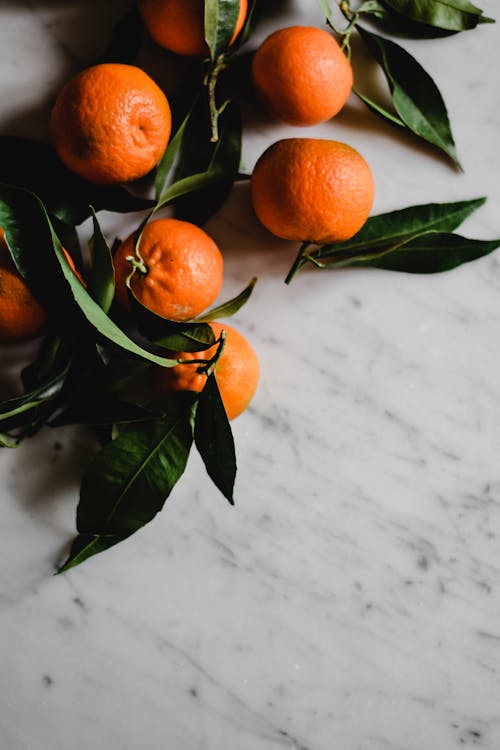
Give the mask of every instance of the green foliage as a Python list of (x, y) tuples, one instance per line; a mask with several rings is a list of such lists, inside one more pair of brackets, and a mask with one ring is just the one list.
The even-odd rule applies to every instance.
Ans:
[[(199, 452), (211, 480), (233, 505), (237, 460), (233, 437), (217, 383), (217, 361), (224, 347), (224, 336), (217, 340), (207, 322), (235, 314), (251, 296), (256, 278), (241, 293), (192, 320), (180, 323), (163, 319), (139, 303), (128, 285), (135, 321), (124, 326), (114, 305), (114, 274), (112, 253), (97, 217), (98, 211), (145, 212), (134, 236), (137, 251), (144, 226), (161, 210), (170, 206), (177, 217), (202, 225), (221, 208), (239, 175), (243, 131), (239, 104), (224, 72), (243, 56), (238, 52), (251, 35), (258, 13), (266, 4), (252, 0), (242, 32), (230, 47), (239, 11), (239, 0), (205, 0), (205, 36), (209, 51), (189, 112), (173, 112), (179, 126), (148, 184), (155, 199), (139, 197), (126, 187), (93, 185), (68, 171), (50, 145), (8, 135), (0, 136), (0, 221), (12, 259), (25, 282), (48, 311), (49, 325), (35, 358), (21, 373), (22, 393), (0, 403), (0, 447), (12, 448), (44, 427), (77, 424), (92, 426), (101, 443), (82, 478), (77, 513), (77, 535), (60, 573), (125, 540), (156, 517), (184, 472), (193, 444)], [(319, 8), (334, 29), (333, 5), (348, 23), (339, 33), (348, 54), (350, 35), (357, 32), (386, 76), (392, 97), (393, 113), (356, 89), (357, 95), (379, 116), (433, 144), (458, 164), (451, 127), (441, 93), (421, 65), (399, 45), (358, 25), (362, 17), (395, 34), (405, 35), (410, 25), (417, 37), (456, 33), (492, 21), (467, 0), (364, 0), (352, 11), (348, 3), (318, 0)], [(304, 243), (286, 281), (306, 265), (322, 268), (366, 266), (422, 274), (444, 271), (491, 253), (500, 244), (500, 240), (471, 240), (454, 233), (464, 220), (484, 203), (484, 198), (451, 203), (430, 203), (374, 216), (347, 242), (317, 246)], [(215, 347), (215, 354), (197, 362), (207, 381), (201, 393), (180, 393), (152, 401), (144, 392), (151, 367), (174, 367), (180, 360), (161, 355), (161, 350), (203, 352)], [(108, 47), (97, 62), (132, 62), (141, 40), (142, 26), (136, 6), (117, 23)], [(90, 217), (93, 225), (90, 266), (82, 262), (77, 227)], [(70, 266), (62, 247), (70, 251), (85, 279), (83, 285)]]
[[(459, 166), (449, 120), (443, 99), (432, 79), (414, 58), (400, 46), (394, 42), (359, 27), (358, 31), (384, 72), (390, 88), (393, 104), (401, 122), (417, 135), (441, 149)], [(386, 116), (380, 109), (375, 109), (377, 113)]]
[(322, 268), (339, 268), (347, 266), (369, 266), (402, 272), (427, 274), (445, 271), (488, 254), (500, 246), (500, 240), (481, 240), (467, 239), (453, 232), (465, 219), (485, 202), (484, 197), (472, 200), (452, 203), (419, 205), (371, 217), (367, 221), (361, 230), (350, 240), (311, 248), (306, 242), (286, 279), (290, 281), (298, 270), (307, 264)]

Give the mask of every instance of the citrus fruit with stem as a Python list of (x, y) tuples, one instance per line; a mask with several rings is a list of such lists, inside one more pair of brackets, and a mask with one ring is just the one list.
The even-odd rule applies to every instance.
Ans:
[[(223, 351), (216, 364), (215, 376), (228, 419), (232, 420), (241, 414), (248, 406), (256, 390), (259, 378), (259, 365), (256, 353), (246, 338), (234, 328), (226, 324), (211, 321), (210, 326), (218, 340), (223, 329), (226, 335)], [(156, 393), (161, 394), (180, 391), (188, 391), (201, 392), (206, 382), (207, 374), (204, 370), (206, 366), (189, 362), (193, 360), (209, 360), (216, 354), (218, 344), (205, 351), (194, 353), (182, 353), (175, 355), (188, 362), (169, 368), (153, 367), (153, 386)]]
[(60, 91), (51, 114), (50, 125), (53, 143), (60, 158), (73, 172), (94, 183), (109, 184), (133, 181), (145, 175), (154, 168), (165, 151), (171, 133), (171, 115), (169, 103), (164, 93), (144, 71), (133, 65), (108, 63), (90, 67), (73, 77)]
[(126, 280), (135, 266), (130, 284), (134, 294), (143, 305), (158, 315), (171, 320), (182, 321), (196, 317), (214, 301), (221, 289), (223, 277), (223, 257), (218, 247), (205, 231), (192, 223), (171, 218), (152, 220), (144, 227), (136, 256), (134, 249), (135, 232), (122, 243), (114, 256), (116, 290), (116, 297), (123, 308), (130, 309)]
[[(204, 27), (204, 0), (139, 0), (138, 6), (145, 25), (152, 38), (161, 46), (177, 54), (188, 56), (202, 56), (208, 54), (208, 47), (205, 40)], [(243, 27), (247, 13), (248, 5), (247, 0), (240, 0), (239, 7), (239, 13), (233, 36), (230, 43), (232, 44)]]
[(273, 234), (284, 239), (320, 244), (348, 240), (362, 227), (369, 215), (374, 197), (374, 183), (371, 171), (367, 163), (357, 150), (346, 144), (330, 140), (303, 138), (282, 139), (269, 147), (257, 161), (251, 179), (251, 194), (254, 210), (261, 223)]
[(252, 62), (251, 73), (253, 88), (267, 110), (280, 120), (293, 125), (308, 126), (329, 120), (341, 110), (348, 98), (353, 86), (353, 72), (349, 61), (339, 45), (329, 32), (315, 27), (293, 26), (275, 31), (258, 48)]
[(47, 313), (34, 296), (18, 272), (5, 242), (3, 231), (0, 227), (0, 341), (4, 342), (25, 341), (40, 335), (47, 321)]

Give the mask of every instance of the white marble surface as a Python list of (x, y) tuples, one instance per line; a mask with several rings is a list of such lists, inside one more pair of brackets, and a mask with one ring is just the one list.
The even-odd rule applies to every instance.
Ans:
[[(93, 446), (88, 435), (75, 429), (43, 433), (21, 448), (0, 453), (2, 520), (0, 527), (0, 745), (3, 750), (287, 750), (452, 750), (463, 747), (500, 748), (500, 472), (498, 454), (500, 399), (500, 257), (497, 253), (446, 274), (423, 277), (360, 269), (331, 273), (302, 273), (289, 288), (282, 283), (297, 246), (274, 239), (258, 226), (250, 210), (247, 187), (240, 187), (208, 228), (226, 253), (226, 292), (238, 290), (254, 273), (260, 278), (254, 296), (235, 322), (251, 339), (260, 356), (263, 377), (251, 409), (233, 424), (239, 460), (236, 509), (231, 509), (208, 483), (195, 454), (161, 516), (134, 537), (64, 576), (51, 575), (72, 535), (80, 471)], [(305, 131), (275, 125), (248, 111), (243, 161), (248, 169), (268, 144), (290, 133), (316, 134), (346, 141), (360, 150), (373, 168), (377, 189), (374, 213), (419, 203), (489, 196), (489, 202), (464, 224), (463, 234), (485, 238), (500, 236), (500, 96), (498, 87), (500, 28), (497, 23), (446, 40), (406, 43), (440, 85), (449, 109), (464, 173), (382, 124), (352, 100), (333, 122)], [(123, 3), (2, 0), (0, 7), (0, 132), (46, 137), (48, 108), (57, 89), (75, 68), (93, 60)], [(322, 23), (313, 0), (295, 0), (258, 34), (295, 21)], [(15, 371), (23, 349), (2, 351), (2, 371)], [(499, 15), (495, 0), (480, 0), (487, 15)]]

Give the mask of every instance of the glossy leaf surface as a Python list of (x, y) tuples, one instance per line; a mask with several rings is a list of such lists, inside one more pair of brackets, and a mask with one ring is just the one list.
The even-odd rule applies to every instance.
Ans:
[(236, 460), (234, 442), (230, 425), (225, 411), (216, 380), (216, 376), (212, 372), (208, 377), (204, 388), (199, 397), (196, 413), (194, 434), (196, 446), (205, 464), (207, 472), (215, 484), (230, 503), (234, 504), (233, 493), (236, 474)]
[(359, 33), (382, 68), (387, 79), (396, 112), (405, 125), (417, 135), (440, 149), (459, 165), (446, 107), (440, 92), (433, 80), (420, 64), (404, 49), (393, 41), (384, 38), (358, 26)]

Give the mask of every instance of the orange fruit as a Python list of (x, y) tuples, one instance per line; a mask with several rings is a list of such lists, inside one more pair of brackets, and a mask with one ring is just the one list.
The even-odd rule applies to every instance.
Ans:
[(0, 341), (5, 342), (24, 341), (38, 336), (42, 331), (47, 321), (47, 314), (33, 295), (24, 281), (19, 274), (12, 259), (4, 238), (4, 232), (0, 227)]
[(132, 181), (144, 176), (158, 163), (166, 148), (171, 133), (171, 114), (169, 104), (163, 92), (144, 71), (132, 65), (116, 64), (101, 64), (86, 69), (71, 79), (59, 93), (51, 114), (50, 125), (53, 142), (59, 157), (73, 172), (94, 183), (108, 184)]
[[(48, 314), (34, 296), (18, 272), (5, 241), (3, 230), (0, 226), (0, 341), (22, 341), (34, 338), (42, 333), (48, 319)], [(72, 258), (66, 249), (62, 249), (71, 268), (81, 283), (86, 286), (84, 279), (76, 268)]]
[(341, 110), (350, 94), (353, 83), (353, 73), (350, 63), (335, 39), (326, 31), (315, 27), (294, 26), (275, 31), (258, 48), (252, 62), (251, 77), (254, 89), (266, 108), (278, 119), (293, 125), (308, 126), (329, 120)]
[[(212, 322), (210, 325), (217, 339), (223, 329), (227, 335), (223, 351), (216, 365), (216, 379), (228, 419), (233, 420), (247, 408), (255, 392), (259, 377), (259, 363), (255, 352), (245, 337), (229, 325)], [(154, 390), (159, 394), (188, 390), (198, 392), (202, 390), (206, 381), (206, 374), (199, 372), (200, 365), (187, 363), (170, 368), (156, 367), (152, 369)], [(188, 360), (210, 359), (216, 353), (217, 345), (206, 351), (195, 353), (183, 353), (176, 355), (180, 358)]]
[[(208, 47), (205, 41), (204, 30), (204, 0), (139, 0), (139, 9), (144, 23), (152, 38), (161, 46), (177, 54), (188, 56), (199, 56), (208, 54)], [(243, 27), (247, 12), (248, 4), (247, 0), (240, 0), (239, 13), (234, 33), (230, 43), (232, 44)]]
[(318, 244), (343, 241), (351, 237), (362, 227), (369, 215), (374, 197), (374, 182), (370, 168), (361, 155), (353, 148), (346, 144), (331, 140), (300, 138), (279, 140), (267, 149), (257, 161), (251, 179), (251, 194), (254, 210), (261, 223), (272, 233), (281, 238)]
[[(134, 294), (143, 305), (162, 317), (178, 322), (196, 317), (214, 301), (221, 289), (223, 277), (223, 258), (215, 242), (199, 227), (189, 222), (166, 218), (149, 222), (144, 229), (139, 248), (144, 267), (134, 273), (131, 284)], [(133, 268), (127, 258), (134, 255), (134, 233), (119, 246), (114, 258), (117, 300), (125, 310), (131, 309), (125, 281)]]

